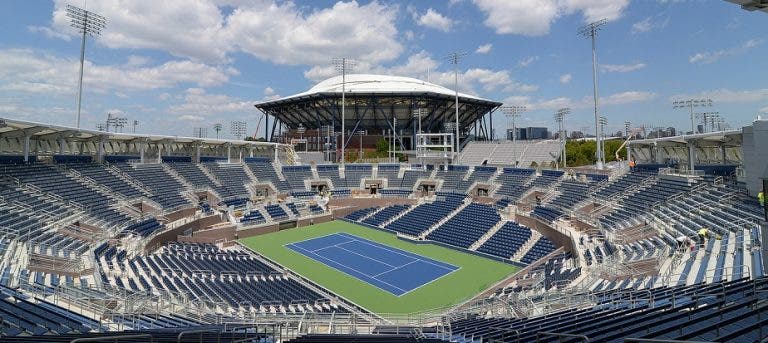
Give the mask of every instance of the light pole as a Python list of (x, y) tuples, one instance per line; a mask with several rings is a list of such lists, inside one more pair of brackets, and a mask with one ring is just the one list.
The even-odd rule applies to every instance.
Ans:
[(219, 132), (223, 129), (223, 125), (221, 123), (217, 123), (213, 125), (214, 132), (215, 130), (216, 132), (216, 138), (219, 139)]
[(132, 122), (133, 127), (132, 131), (135, 135), (136, 129), (136, 128), (139, 124), (139, 121), (137, 120), (133, 120), (133, 124)]
[[(297, 134), (298, 132), (300, 136), (300, 141), (301, 141), (305, 140), (303, 136), (306, 131), (306, 129), (301, 122), (296, 130)], [(308, 146), (307, 142), (303, 142), (305, 143), (305, 152), (308, 151)]]
[(592, 46), (593, 81), (594, 112), (595, 120), (595, 135), (597, 140), (597, 149), (596, 153), (597, 157), (597, 169), (603, 169), (603, 165), (601, 159), (602, 153), (600, 144), (598, 119), (599, 114), (598, 99), (597, 66), (595, 39), (598, 31), (608, 22), (605, 18), (586, 25), (582, 27), (578, 30), (578, 34), (586, 38), (591, 38)]
[(513, 128), (512, 135), (512, 142), (516, 141), (516, 131), (515, 118), (520, 117), (523, 112), (527, 111), (527, 106), (503, 106), (502, 111), (507, 117), (512, 119), (512, 124)]
[(207, 128), (203, 127), (197, 127), (193, 129), (193, 136), (197, 138), (207, 138)]
[(246, 123), (247, 122), (241, 121), (233, 121), (232, 120), (230, 130), (231, 128), (231, 134), (238, 140), (240, 140), (243, 135), (247, 132)]
[(625, 121), (624, 124), (625, 131), (625, 135), (628, 139), (630, 132), (631, 122), (629, 121)]
[(66, 9), (67, 15), (70, 19), (70, 26), (78, 30), (82, 35), (80, 57), (80, 62), (78, 88), (76, 123), (78, 129), (80, 125), (82, 93), (82, 86), (85, 48), (86, 34), (92, 37), (99, 36), (106, 25), (106, 19), (102, 16), (98, 14), (75, 6), (67, 5)]
[(567, 161), (566, 156), (565, 141), (563, 126), (563, 122), (566, 115), (570, 114), (570, 108), (567, 107), (559, 109), (554, 116), (555, 120), (558, 124), (559, 130), (558, 138), (560, 139), (561, 143), (561, 157), (563, 168), (565, 168)]
[(712, 107), (712, 100), (707, 98), (698, 99), (690, 98), (692, 99), (673, 101), (673, 109), (689, 109), (690, 113), (691, 125), (692, 130), (691, 131), (693, 135), (696, 132), (695, 127), (695, 122), (693, 109), (696, 107)]
[(696, 113), (696, 117), (698, 117), (702, 119), (703, 127), (704, 132), (706, 132), (708, 124), (709, 126), (710, 124), (710, 132), (716, 131), (715, 130), (715, 122), (719, 117), (719, 112), (715, 111), (713, 112), (702, 112)]
[(600, 132), (601, 139), (599, 140), (601, 143), (601, 147), (600, 149), (602, 153), (602, 161), (604, 164), (605, 144), (605, 128), (607, 125), (607, 118), (603, 116), (602, 116), (600, 118), (599, 116)]
[(458, 85), (458, 66), (460, 62), (467, 54), (466, 52), (462, 51), (457, 51), (450, 53), (447, 57), (449, 61), (454, 67), (454, 71), (455, 105), (455, 138), (456, 149), (455, 151), (457, 157), (459, 152), (459, 133), (460, 129), (459, 122), (459, 108)]
[(336, 70), (342, 74), (342, 95), (341, 128), (341, 163), (344, 164), (345, 162), (345, 94), (345, 81), (346, 73), (353, 70), (357, 62), (348, 58), (343, 57), (341, 58), (335, 58), (331, 61), (334, 65)]
[(423, 141), (422, 143), (423, 137), (421, 136), (422, 132), (422, 117), (427, 113), (426, 109), (420, 108), (414, 110), (413, 113), (414, 116), (418, 117), (418, 131), (416, 139), (416, 151), (419, 158), (420, 163), (423, 167), (423, 158), (424, 158), (422, 149)]

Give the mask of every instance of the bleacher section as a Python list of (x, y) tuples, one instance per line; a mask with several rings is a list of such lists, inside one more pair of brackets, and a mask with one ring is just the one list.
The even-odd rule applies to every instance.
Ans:
[(222, 187), (218, 189), (219, 194), (222, 198), (224, 200), (235, 198), (249, 198), (249, 193), (246, 186), (248, 184), (252, 182), (244, 170), (242, 164), (213, 163), (204, 163), (202, 168), (206, 168), (219, 180), (227, 180), (226, 187)]
[(292, 190), (306, 190), (304, 180), (309, 180), (313, 179), (312, 172), (310, 166), (306, 165), (301, 165), (297, 166), (283, 166), (282, 171), (286, 181)]
[(467, 206), (446, 222), (430, 233), (427, 237), (429, 239), (464, 248), (468, 248), (488, 231), (498, 223), (501, 219), (494, 207), (482, 204), (472, 203)]
[(165, 210), (172, 210), (191, 206), (190, 201), (181, 193), (185, 191), (184, 186), (163, 169), (163, 166), (159, 164), (135, 164), (133, 165), (122, 163), (115, 165), (120, 169), (131, 177), (138, 181), (153, 193), (150, 199), (160, 204)]
[(531, 169), (509, 168), (504, 168), (502, 174), (498, 176), (496, 182), (500, 184), (500, 185), (495, 194), (499, 197), (508, 199), (512, 201), (516, 201), (530, 189), (529, 181), (535, 176), (535, 170)]
[(337, 189), (341, 189), (346, 188), (346, 182), (340, 178), (339, 170), (338, 165), (334, 164), (332, 165), (317, 165), (316, 169), (319, 177), (321, 178), (328, 178), (332, 183), (330, 186)]
[(508, 221), (482, 245), (476, 250), (478, 251), (507, 259), (511, 258), (531, 237), (531, 230), (512, 221)]
[(361, 180), (365, 178), (372, 179), (372, 166), (367, 164), (346, 164), (344, 171), (346, 183), (346, 186), (350, 188), (361, 188)]
[(371, 216), (363, 220), (362, 222), (369, 225), (375, 226), (379, 226), (388, 221), (400, 213), (410, 208), (410, 205), (393, 205), (385, 208)]
[(443, 200), (439, 200), (432, 203), (427, 203), (419, 205), (408, 213), (387, 225), (386, 229), (410, 235), (417, 236), (437, 223), (446, 216), (458, 208), (462, 203), (461, 198), (453, 197), (448, 197)]
[(256, 177), (259, 182), (271, 182), (277, 190), (284, 192), (290, 191), (291, 187), (286, 181), (280, 180), (274, 167), (273, 163), (268, 161), (253, 161), (251, 162), (247, 162), (246, 166), (251, 169), (251, 170)]

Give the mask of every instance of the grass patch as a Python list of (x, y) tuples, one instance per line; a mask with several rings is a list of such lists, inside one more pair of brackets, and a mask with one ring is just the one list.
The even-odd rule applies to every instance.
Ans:
[[(432, 244), (415, 244), (398, 239), (393, 234), (342, 221), (334, 221), (325, 223), (258, 236), (241, 239), (240, 242), (274, 261), (373, 312), (398, 314), (419, 312), (457, 304), (469, 298), (509, 275), (520, 269), (508, 264)], [(374, 286), (304, 256), (283, 245), (337, 232), (344, 232), (460, 267), (458, 271), (452, 273), (400, 297), (395, 296)]]

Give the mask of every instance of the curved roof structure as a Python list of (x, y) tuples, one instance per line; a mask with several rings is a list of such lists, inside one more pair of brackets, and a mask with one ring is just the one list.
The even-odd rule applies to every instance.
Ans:
[[(422, 117), (422, 131), (435, 133), (443, 131), (443, 123), (455, 122), (455, 91), (433, 83), (409, 77), (367, 74), (348, 74), (343, 85), (341, 76), (335, 76), (320, 82), (306, 91), (279, 99), (255, 104), (257, 108), (292, 129), (301, 125), (309, 130), (331, 125), (338, 131), (341, 127), (341, 105), (342, 89), (344, 85), (346, 101), (345, 122), (347, 130), (362, 130), (380, 132), (394, 129), (407, 133), (415, 129), (416, 123), (413, 110), (420, 109), (426, 111)], [(459, 92), (459, 118), (462, 134), (466, 134), (470, 129), (480, 126), (481, 132), (484, 128), (479, 124), (486, 114), (492, 113), (502, 103)], [(274, 133), (275, 122), (271, 127)], [(393, 117), (396, 123), (392, 125)]]
[[(373, 94), (414, 93), (418, 94), (429, 93), (445, 95), (455, 97), (455, 91), (442, 86), (425, 81), (409, 77), (385, 75), (367, 74), (348, 74), (346, 78), (345, 90), (347, 94)], [(333, 93), (341, 94), (342, 90), (342, 76), (339, 75), (320, 82), (307, 91), (278, 100), (286, 100), (320, 93), (324, 94)], [(462, 98), (491, 101), (463, 93), (459, 93), (460, 100)]]

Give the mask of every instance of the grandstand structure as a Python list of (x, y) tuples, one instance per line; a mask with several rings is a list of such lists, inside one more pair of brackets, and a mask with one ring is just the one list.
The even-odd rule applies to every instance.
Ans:
[[(574, 169), (558, 170), (534, 157), (550, 153), (548, 143), (469, 143), (464, 152), (483, 151), (482, 159), (467, 155), (450, 165), (300, 163), (290, 146), (282, 144), (107, 133), (4, 119), (0, 128), (0, 332), (2, 341), (55, 342), (122, 335), (135, 341), (217, 340), (316, 342), (433, 342), (622, 341), (626, 338), (709, 341), (759, 341), (768, 335), (768, 279), (764, 275), (765, 214), (754, 196), (765, 165), (765, 134), (768, 122), (759, 120), (739, 131), (630, 142), (628, 149), (638, 162), (636, 168), (614, 167), (609, 174), (595, 174)], [(375, 313), (338, 290), (295, 271), (240, 241), (247, 237), (257, 241), (284, 232), (312, 232), (313, 225), (340, 220), (414, 244), (431, 245), (517, 267), (519, 271), (445, 307), (410, 313)], [(698, 232), (706, 227), (709, 237), (699, 242)]]

